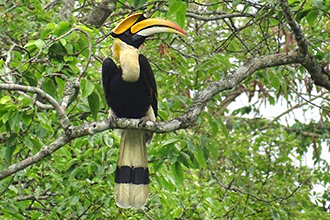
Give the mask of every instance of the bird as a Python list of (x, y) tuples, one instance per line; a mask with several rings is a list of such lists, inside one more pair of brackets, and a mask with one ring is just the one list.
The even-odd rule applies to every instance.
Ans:
[[(177, 34), (186, 37), (186, 33), (176, 24), (168, 20), (156, 18), (147, 18), (141, 13), (134, 13), (125, 18), (120, 22), (111, 30), (110, 35), (114, 38), (111, 50), (114, 60), (120, 65), (118, 66), (109, 56), (104, 60), (102, 66), (102, 82), (106, 100), (109, 107), (109, 116), (110, 122), (117, 118), (122, 118), (139, 119), (140, 123), (144, 124), (148, 121), (156, 121), (157, 115), (157, 88), (155, 78), (151, 67), (147, 58), (143, 55), (139, 53), (139, 48), (149, 36), (164, 32)], [(115, 175), (115, 200), (118, 207), (127, 208), (141, 209), (147, 202), (149, 195), (149, 175), (146, 145), (151, 141), (152, 133), (144, 130), (122, 129), (117, 164)]]

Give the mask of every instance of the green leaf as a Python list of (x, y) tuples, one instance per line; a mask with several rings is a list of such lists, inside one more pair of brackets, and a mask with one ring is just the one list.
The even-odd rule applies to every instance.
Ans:
[(13, 132), (18, 133), (19, 133), (20, 129), (20, 123), (22, 118), (22, 114), (19, 112), (14, 112), (9, 120), (10, 122), (10, 127)]
[(32, 121), (32, 116), (25, 113), (25, 114), (22, 115), (22, 120), (27, 128), (28, 128), (28, 127)]
[(11, 113), (12, 112), (7, 112), (3, 114), (1, 118), (1, 120), (4, 124), (5, 123), (9, 120)]
[(96, 91), (97, 89), (98, 94), (100, 94), (101, 102), (106, 109), (108, 107), (107, 102), (105, 98), (103, 87), (99, 84), (97, 85), (95, 85)]
[(68, 54), (72, 54), (73, 52), (73, 45), (71, 43), (67, 43), (65, 46), (65, 48)]
[(175, 162), (175, 163), (171, 165), (172, 172), (175, 180), (177, 183), (177, 185), (182, 185), (183, 181), (183, 170), (181, 164), (179, 162)]
[(170, 139), (165, 141), (160, 145), (163, 147), (169, 145), (173, 145), (173, 144), (178, 142), (180, 140), (176, 139)]
[(81, 80), (81, 81), (82, 97), (85, 98), (89, 96), (93, 91), (95, 87), (95, 86), (91, 81), (84, 79)]
[(173, 1), (169, 1), (169, 8), (167, 14), (169, 16), (170, 16), (181, 10), (181, 8), (185, 3), (182, 4), (182, 2), (178, 0), (171, 0)]
[(62, 45), (63, 47), (64, 45), (64, 48), (67, 43), (67, 41), (63, 38), (61, 39), (60, 40), (60, 41)]
[(181, 217), (183, 213), (183, 209), (181, 207), (177, 207), (179, 208), (174, 209), (173, 214), (173, 218), (176, 218), (174, 219), (179, 218)]
[(306, 17), (307, 22), (308, 22), (311, 27), (315, 26), (315, 23), (314, 23), (318, 15), (318, 11), (316, 10), (313, 10), (309, 11), (309, 12)]
[(44, 29), (42, 29), (40, 33), (40, 39), (44, 40), (48, 35), (49, 37), (49, 35), (52, 31), (52, 29), (46, 28)]
[(91, 34), (92, 32), (93, 34), (93, 30), (83, 25), (81, 25), (76, 27), (87, 32)]
[(46, 26), (47, 29), (54, 30), (56, 26), (54, 23), (48, 23)]
[(11, 134), (9, 138), (6, 145), (5, 156), (6, 161), (9, 166), (11, 164), (13, 152), (15, 151), (16, 147), (16, 145), (13, 145), (14, 139), (15, 141), (16, 136), (15, 134)]
[(203, 151), (202, 150), (200, 146), (196, 146), (196, 151), (194, 152), (194, 156), (201, 167), (205, 169), (207, 165), (206, 162)]
[(46, 79), (44, 83), (42, 85), (43, 90), (47, 93), (53, 97), (55, 97), (56, 93), (56, 87), (53, 80), (51, 79)]
[(235, 7), (242, 2), (240, 1), (242, 0), (233, 0), (233, 4), (232, 2), (233, 6), (234, 7)]
[(1, 96), (0, 103), (1, 104), (5, 104), (13, 101), (11, 100), (10, 96), (3, 96), (2, 98)]
[(226, 138), (230, 137), (229, 136), (228, 131), (226, 125), (221, 121), (223, 120), (219, 120), (220, 126), (221, 129)]
[(270, 78), (272, 86), (278, 91), (280, 88), (280, 81), (279, 77), (275, 74), (270, 74)]
[(79, 196), (74, 196), (70, 198), (70, 205), (76, 205), (76, 204), (79, 200)]
[(140, 7), (147, 2), (145, 1), (147, 0), (134, 0), (134, 4), (135, 8), (139, 8)]
[(96, 92), (92, 92), (91, 95), (88, 96), (88, 101), (92, 115), (93, 119), (96, 120), (97, 120), (97, 117), (100, 106), (100, 99), (97, 93)]
[(168, 190), (173, 192), (174, 190), (175, 192), (175, 188), (176, 188), (174, 184), (173, 185), (170, 181), (166, 181), (164, 177), (160, 177), (160, 182), (163, 187)]
[(25, 46), (27, 49), (27, 47), (31, 47), (35, 46), (40, 50), (42, 49), (45, 44), (45, 43), (42, 39), (38, 39), (38, 40), (28, 42)]
[(34, 42), (36, 42), (34, 40), (32, 41), (30, 41), (27, 43), (25, 45), (26, 48), (31, 47), (35, 47), (36, 46)]
[(181, 27), (184, 27), (186, 18), (187, 6), (187, 4), (186, 3), (181, 1), (180, 4), (180, 10), (176, 11), (175, 16), (176, 14), (176, 20), (177, 24)]
[(281, 218), (278, 212), (275, 208), (272, 208), (271, 211), (273, 219), (272, 217), (272, 219), (276, 220), (280, 220)]
[(68, 22), (65, 21), (58, 23), (56, 26), (53, 34), (57, 37), (58, 37), (69, 31), (71, 28), (71, 24)]

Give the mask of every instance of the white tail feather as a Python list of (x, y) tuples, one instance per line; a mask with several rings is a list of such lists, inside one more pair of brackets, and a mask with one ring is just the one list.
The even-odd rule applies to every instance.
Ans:
[[(126, 166), (134, 168), (140, 167), (147, 168), (147, 164), (146, 139), (146, 135), (145, 131), (135, 130), (122, 130), (120, 148), (117, 165), (119, 167)], [(121, 183), (116, 183), (115, 191), (115, 195), (117, 206), (124, 208), (128, 208), (132, 207), (138, 209), (142, 208), (145, 204), (148, 198), (149, 192), (149, 184), (143, 184)]]
[(149, 194), (149, 185), (137, 185), (131, 184), (131, 190), (130, 199), (132, 207), (136, 209), (140, 209), (146, 204)]
[(129, 208), (131, 207), (131, 203), (129, 197), (130, 199), (130, 192), (131, 184), (115, 184), (115, 194), (116, 202), (117, 206), (118, 206), (122, 208)]

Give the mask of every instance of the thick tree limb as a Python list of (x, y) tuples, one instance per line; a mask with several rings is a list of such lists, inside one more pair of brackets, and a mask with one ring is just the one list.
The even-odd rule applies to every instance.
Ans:
[[(76, 138), (88, 135), (92, 135), (96, 133), (111, 129), (119, 128), (124, 129), (139, 129), (148, 130), (157, 133), (164, 133), (186, 128), (193, 126), (197, 120), (207, 102), (215, 95), (222, 91), (231, 89), (239, 84), (249, 76), (258, 70), (276, 66), (295, 63), (299, 63), (301, 60), (297, 52), (287, 54), (285, 53), (264, 56), (250, 60), (245, 64), (240, 67), (232, 74), (231, 74), (219, 81), (212, 83), (199, 93), (195, 97), (193, 102), (189, 109), (181, 117), (165, 122), (154, 122), (148, 121), (145, 126), (141, 127), (139, 125), (140, 120), (136, 119), (126, 119), (120, 118), (111, 124), (108, 119), (103, 120), (70, 127), (57, 138), (52, 144), (45, 146), (37, 153), (23, 160), (8, 167), (0, 172), (0, 180), (6, 177), (38, 162), (50, 155), (55, 151)], [(39, 92), (45, 96), (44, 92), (40, 92), (38, 88), (15, 85), (12, 89), (35, 92)], [(8, 85), (0, 84), (0, 88), (11, 88), (12, 85)], [(56, 109), (59, 106), (57, 102)]]
[(116, 6), (116, 1), (114, 0), (103, 0), (102, 2), (98, 3), (92, 11), (90, 15), (85, 20), (85, 22), (91, 25), (98, 27), (102, 25), (109, 16), (114, 10)]
[(315, 84), (323, 87), (330, 91), (330, 74), (325, 72), (325, 71), (322, 67), (309, 52), (308, 49), (308, 43), (304, 36), (300, 26), (299, 25), (295, 20), (293, 16), (292, 12), (287, 2), (287, 0), (280, 0), (280, 4), (282, 8), (283, 12), (284, 15), (294, 35), (297, 42), (299, 48), (298, 52), (299, 52), (301, 57), (305, 57), (302, 59), (301, 63), (308, 71), (314, 81)]
[(60, 2), (60, 0), (53, 0), (44, 6), (44, 10), (48, 10), (53, 8), (54, 6)]
[(67, 109), (72, 102), (77, 98), (79, 91), (80, 86), (79, 81), (80, 80), (73, 80), (71, 81), (67, 81), (65, 87), (61, 104), (61, 106), (63, 109)]
[(75, 0), (62, 0), (62, 6), (59, 13), (59, 17), (63, 20), (68, 21), (70, 18), (71, 14), (74, 9)]

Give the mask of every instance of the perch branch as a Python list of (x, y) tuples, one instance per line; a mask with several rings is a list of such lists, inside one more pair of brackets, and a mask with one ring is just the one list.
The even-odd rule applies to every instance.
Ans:
[[(231, 74), (219, 81), (212, 83), (199, 93), (195, 97), (193, 102), (189, 109), (180, 117), (166, 122), (154, 122), (148, 121), (145, 126), (141, 127), (139, 124), (140, 120), (136, 119), (132, 119), (118, 118), (114, 123), (110, 123), (108, 119), (84, 124), (76, 126), (71, 126), (57, 138), (54, 142), (47, 146), (43, 146), (40, 151), (35, 154), (0, 171), (0, 180), (40, 161), (74, 139), (84, 136), (91, 135), (111, 129), (139, 129), (148, 130), (157, 133), (162, 133), (171, 132), (180, 129), (184, 129), (193, 126), (197, 120), (207, 102), (215, 95), (222, 91), (232, 89), (256, 71), (262, 69), (292, 63), (298, 63), (300, 59), (297, 53), (293, 52), (288, 54), (284, 53), (264, 56), (250, 60), (245, 64), (240, 67), (232, 74)], [(39, 89), (17, 85), (15, 85), (17, 89), (29, 90), (32, 92), (40, 92)], [(58, 109), (59, 105), (58, 103), (54, 107)], [(0, 88), (5, 86), (0, 84)], [(11, 84), (6, 86), (10, 88)], [(41, 94), (46, 95), (43, 91)], [(58, 114), (62, 114), (59, 111)]]

